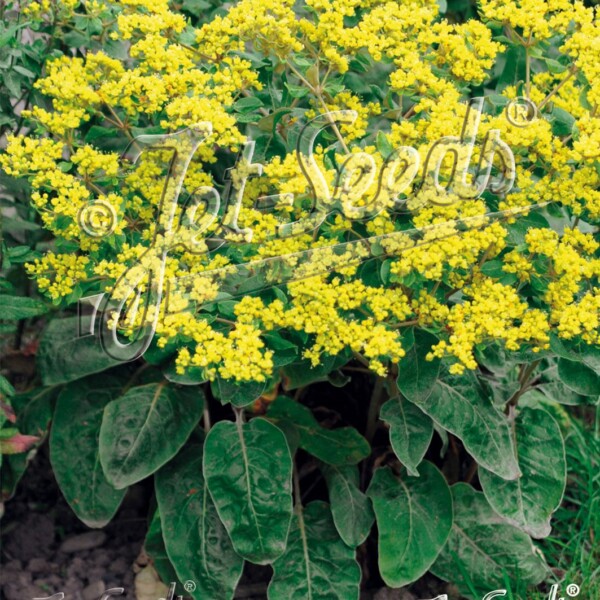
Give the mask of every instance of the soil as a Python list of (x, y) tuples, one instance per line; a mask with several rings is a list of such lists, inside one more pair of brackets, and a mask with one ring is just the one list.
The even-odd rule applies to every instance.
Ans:
[[(64, 600), (100, 600), (105, 592), (112, 588), (124, 588), (122, 594), (109, 596), (123, 600), (141, 600), (141, 596), (136, 598), (135, 576), (152, 562), (142, 549), (150, 512), (151, 489), (142, 483), (130, 489), (114, 519), (102, 530), (92, 530), (79, 521), (64, 499), (53, 476), (47, 453), (47, 444), (39, 449), (18, 485), (15, 496), (5, 503), (5, 513), (1, 520), (0, 579), (0, 600), (30, 600), (50, 597), (60, 592), (64, 593)], [(271, 568), (247, 564), (244, 574), (236, 592), (235, 600), (265, 600), (267, 584), (271, 576)], [(361, 600), (414, 600), (418, 598), (434, 598), (439, 592), (440, 581), (421, 581), (418, 597), (405, 589), (393, 590), (383, 587), (361, 594)], [(148, 597), (154, 600), (169, 597), (166, 588), (162, 587)], [(62, 600), (59, 595), (51, 600)]]
[(77, 519), (62, 496), (53, 477), (47, 455), (47, 447), (42, 447), (28, 468), (18, 486), (16, 495), (5, 504), (5, 513), (2, 519), (2, 546), (0, 554), (0, 596), (6, 600), (30, 600), (34, 598), (46, 598), (63, 591), (65, 600), (99, 600), (107, 588), (124, 587), (124, 593), (116, 597), (128, 600), (135, 600), (134, 569), (141, 550), (147, 525), (145, 500), (135, 486), (126, 497), (121, 508), (111, 523), (101, 530), (91, 530)]

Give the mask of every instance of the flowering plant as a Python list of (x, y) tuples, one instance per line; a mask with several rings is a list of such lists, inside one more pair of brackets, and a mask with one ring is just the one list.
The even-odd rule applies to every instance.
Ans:
[[(44, 402), (57, 393), (49, 449), (59, 485), (76, 514), (90, 526), (102, 526), (114, 516), (128, 487), (154, 474), (158, 507), (150, 531), (148, 552), (168, 555), (165, 577), (196, 581), (195, 598), (232, 598), (245, 561), (274, 566), (268, 598), (357, 598), (361, 576), (355, 548), (377, 546), (379, 575), (391, 587), (407, 586), (429, 571), (471, 595), (503, 585), (536, 586), (552, 575), (531, 538), (546, 538), (565, 486), (565, 457), (556, 404), (594, 404), (599, 396), (600, 224), (600, 28), (597, 11), (577, 1), (480, 1), (480, 18), (460, 22), (430, 0), (278, 0), (243, 0), (231, 6), (208, 2), (43, 0), (29, 3), (22, 14), (43, 33), (50, 22), (68, 30), (71, 52), (54, 52), (33, 87), (40, 100), (21, 113), (30, 130), (9, 137), (0, 164), (6, 175), (28, 183), (28, 200), (51, 237), (43, 255), (27, 257), (25, 270), (48, 302), (15, 297), (6, 286), (0, 300), (13, 320), (80, 307), (78, 316), (53, 316), (42, 336), (36, 356)], [(314, 493), (306, 483), (317, 468), (327, 487)]]

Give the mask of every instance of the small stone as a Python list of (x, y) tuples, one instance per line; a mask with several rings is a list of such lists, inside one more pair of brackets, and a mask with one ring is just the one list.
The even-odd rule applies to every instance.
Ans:
[(79, 579), (71, 576), (68, 576), (63, 582), (61, 591), (65, 593), (65, 598), (77, 600), (81, 600), (81, 591), (82, 585)]
[(100, 580), (97, 580), (85, 587), (82, 592), (82, 596), (83, 600), (99, 600), (102, 596), (106, 589), (104, 582)]
[(6, 600), (22, 600), (25, 598), (45, 597), (45, 592), (36, 586), (30, 585), (22, 586), (14, 583), (3, 587), (3, 597)]
[(111, 562), (111, 558), (105, 549), (97, 549), (92, 552), (90, 558), (96, 566), (105, 567)]
[(33, 584), (43, 589), (48, 589), (48, 588), (57, 590), (62, 587), (62, 579), (57, 575), (50, 575), (34, 580)]
[(88, 550), (102, 545), (105, 541), (107, 536), (103, 531), (91, 531), (70, 537), (63, 541), (59, 549), (61, 551), (65, 553), (73, 553)]
[(89, 566), (88, 562), (88, 569), (85, 575), (89, 582), (93, 582), (99, 580), (103, 577), (105, 573), (105, 569), (101, 567), (93, 566)]
[(29, 561), (27, 566), (27, 570), (32, 573), (45, 573), (49, 571), (49, 566), (46, 560), (42, 558), (34, 558)]
[(122, 557), (120, 557), (115, 560), (108, 566), (108, 570), (112, 573), (119, 574), (125, 573), (130, 569), (130, 565), (126, 559)]
[(48, 555), (55, 538), (55, 530), (54, 521), (46, 515), (37, 513), (31, 513), (8, 535), (5, 545), (3, 542), (3, 550), (10, 556), (20, 560), (26, 562), (33, 558)]
[(72, 578), (79, 579), (83, 578), (86, 573), (87, 567), (86, 562), (78, 556), (75, 556), (70, 562), (67, 567), (66, 572), (67, 576)]
[(415, 600), (415, 596), (406, 589), (404, 588), (396, 589), (386, 588), (382, 588), (376, 592), (377, 593), (373, 596), (373, 600)]

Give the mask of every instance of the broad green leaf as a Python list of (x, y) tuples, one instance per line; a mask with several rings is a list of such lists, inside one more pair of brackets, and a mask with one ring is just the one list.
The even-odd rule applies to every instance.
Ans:
[(433, 435), (433, 423), (430, 417), (414, 404), (399, 395), (387, 401), (382, 407), (380, 413), (380, 418), (390, 426), (389, 434), (391, 445), (397, 457), (407, 469), (410, 476), (418, 476), (417, 467), (421, 462), (430, 443)]
[(146, 553), (151, 559), (152, 563), (162, 582), (166, 584), (172, 582), (176, 582), (176, 593), (183, 594), (183, 589), (171, 562), (167, 554), (163, 537), (162, 527), (159, 509), (156, 509), (148, 528), (144, 542), (144, 549)]
[[(41, 254), (32, 249), (26, 245), (21, 246), (15, 246), (7, 248), (7, 254), (9, 261), (13, 264), (21, 264), (27, 262), (31, 262), (37, 258), (41, 258)], [(35, 300), (30, 298), (26, 298), (29, 300)], [(39, 303), (43, 305), (42, 301)], [(19, 300), (22, 298), (18, 298)]]
[(328, 355), (323, 357), (319, 365), (313, 366), (310, 360), (305, 359), (286, 365), (282, 369), (285, 390), (291, 390), (306, 386), (312, 383), (322, 381), (326, 381), (329, 373), (346, 364), (352, 356), (342, 353), (335, 356)]
[(296, 509), (285, 553), (273, 565), (274, 574), (267, 591), (268, 600), (358, 600), (361, 574), (359, 566), (354, 556), (354, 550), (345, 544), (339, 536), (334, 524), (328, 504), (315, 500), (302, 509)]
[(515, 479), (520, 474), (514, 451), (507, 418), (494, 407), (490, 399), (486, 398), (474, 374), (469, 371), (460, 376), (448, 375), (436, 382), (431, 395), (426, 402), (417, 402), (418, 406), (443, 428), (454, 434), (462, 440), (467, 450), (477, 461), (480, 465), (505, 479)]
[[(70, 382), (107, 369), (122, 363), (107, 354), (102, 347), (99, 336), (93, 336), (79, 337), (79, 317), (69, 317), (62, 319), (55, 319), (50, 322), (42, 335), (36, 361), (44, 385), (53, 385)], [(84, 332), (89, 325), (89, 317), (81, 319)]]
[(273, 356), (272, 358), (274, 367), (278, 368), (292, 363), (298, 359), (298, 347), (293, 343), (285, 339), (279, 334), (279, 333), (276, 332), (272, 333), (266, 333), (261, 336), (265, 343), (267, 348), (273, 351)]
[(593, 400), (591, 397), (583, 396), (577, 393), (565, 385), (560, 379), (558, 375), (558, 365), (553, 365), (541, 373), (542, 381), (536, 385), (536, 389), (543, 393), (549, 399), (555, 402), (565, 405), (570, 405), (574, 406), (581, 405)]
[(326, 464), (339, 466), (358, 463), (370, 455), (370, 448), (367, 440), (351, 427), (345, 427), (331, 430), (323, 427), (319, 424), (308, 407), (302, 405), (287, 396), (279, 396), (269, 407), (268, 416), (277, 423), (281, 421), (283, 427), (291, 427), (299, 432), (299, 446)]
[(238, 554), (252, 562), (259, 564), (268, 564), (284, 553), (292, 511), (291, 485), (292, 465), (290, 451), (283, 432), (264, 418), (254, 418), (248, 423), (222, 421), (216, 424), (207, 435), (203, 461), (203, 472), (213, 501)]
[(600, 345), (594, 345), (582, 343), (579, 348), (579, 352), (582, 362), (591, 369), (597, 373), (600, 373)]
[(118, 380), (109, 376), (104, 375), (91, 377), (67, 385), (58, 396), (50, 438), (50, 458), (58, 484), (67, 501), (77, 516), (89, 527), (102, 527), (108, 523), (117, 510), (125, 494), (125, 489), (117, 490), (107, 480), (102, 470), (98, 451), (98, 439), (104, 407), (119, 394), (122, 386)]
[(263, 106), (263, 102), (259, 98), (255, 97), (245, 97), (236, 101), (233, 105), (233, 107), (236, 112), (245, 113), (255, 110)]
[(550, 347), (552, 351), (560, 357), (575, 362), (581, 362), (595, 372), (600, 373), (600, 346), (582, 342), (577, 343), (559, 338), (556, 334), (550, 334)]
[(429, 362), (426, 358), (432, 347), (439, 342), (437, 337), (425, 331), (417, 329), (414, 333), (414, 343), (398, 364), (398, 371), (397, 384), (400, 391), (407, 399), (413, 402), (424, 402), (430, 395), (439, 373), (441, 360), (437, 358)]
[(234, 550), (227, 532), (221, 521), (207, 488), (202, 471), (203, 450), (200, 444), (194, 443), (188, 445), (168, 464), (155, 474), (155, 486), (166, 550), (180, 581), (193, 581), (196, 585), (196, 590), (190, 594), (196, 600), (212, 598), (225, 600), (232, 598), (243, 569), (243, 560)]
[(579, 394), (586, 396), (596, 396), (600, 395), (600, 374), (582, 362), (576, 362), (563, 358), (559, 358), (558, 363), (558, 374), (562, 382), (569, 388)]
[(307, 95), (309, 91), (307, 87), (295, 85), (286, 82), (285, 85), (291, 97), (296, 98), (301, 98)]
[(126, 487), (149, 476), (174, 456), (184, 444), (201, 417), (204, 403), (203, 391), (199, 388), (176, 388), (163, 382), (134, 387), (108, 404), (105, 409), (99, 439), (99, 450), (101, 463), (108, 480), (118, 489)]
[(419, 466), (419, 477), (406, 477), (406, 470), (398, 477), (387, 467), (376, 470), (367, 492), (373, 503), (379, 534), (379, 567), (382, 578), (390, 587), (402, 587), (421, 577), (431, 566), (441, 551), (449, 536), (453, 520), (452, 497), (444, 477), (433, 464), (426, 461)]
[(548, 574), (549, 570), (540, 552), (536, 549), (528, 535), (506, 522), (492, 510), (483, 493), (476, 491), (466, 483), (457, 483), (451, 489), (454, 501), (454, 522), (450, 536), (446, 545), (430, 570), (434, 575), (457, 585), (463, 593), (467, 593), (471, 586), (475, 585), (480, 598), (491, 590), (506, 588), (506, 579), (522, 581), (527, 584), (539, 584)]
[(29, 452), (20, 454), (0, 455), (0, 499), (3, 503), (12, 498), (21, 479), (27, 469)]
[(343, 541), (350, 547), (356, 547), (363, 543), (369, 534), (374, 521), (374, 517), (370, 499), (359, 489), (359, 474), (358, 469), (355, 465), (338, 467), (322, 464), (321, 470), (326, 480), (334, 523)]
[(377, 134), (376, 139), (376, 146), (383, 158), (387, 159), (394, 151), (393, 145), (389, 142), (388, 137), (387, 137), (381, 129)]
[(40, 436), (44, 436), (47, 432), (52, 416), (52, 405), (59, 393), (59, 389), (55, 387), (45, 388), (41, 387), (24, 393), (18, 394), (10, 400), (15, 411), (17, 419), (17, 424), (21, 432), (27, 434)]
[(197, 386), (207, 382), (208, 379), (203, 369), (196, 367), (187, 368), (183, 374), (177, 372), (175, 361), (171, 361), (167, 366), (163, 368), (162, 373), (166, 380), (179, 385), (190, 386)]
[(266, 386), (266, 382), (259, 382), (253, 381), (240, 383), (227, 379), (217, 378), (215, 385), (217, 389), (217, 394), (222, 404), (230, 403), (239, 408), (244, 407), (251, 404), (261, 396), (265, 390)]
[(570, 135), (573, 131), (573, 127), (576, 121), (575, 117), (565, 110), (557, 106), (556, 105), (553, 109), (549, 119), (552, 125), (552, 130), (555, 136), (565, 136)]
[(0, 297), (0, 319), (5, 320), (18, 320), (38, 316), (47, 313), (49, 309), (48, 305), (41, 301), (30, 297), (23, 297), (1, 294)]
[(479, 470), (479, 478), (485, 495), (493, 509), (510, 523), (536, 538), (545, 538), (551, 533), (550, 518), (561, 502), (566, 482), (566, 464), (564, 444), (559, 426), (553, 417), (543, 409), (525, 408), (520, 411), (515, 421), (515, 434), (518, 462), (523, 476), (513, 481), (506, 481), (484, 469)]

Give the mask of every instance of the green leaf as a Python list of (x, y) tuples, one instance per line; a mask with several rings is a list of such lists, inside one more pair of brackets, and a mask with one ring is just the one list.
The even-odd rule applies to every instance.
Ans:
[(384, 159), (388, 158), (394, 151), (393, 147), (389, 141), (386, 135), (383, 131), (378, 131), (376, 138), (376, 145), (377, 149)]
[(558, 374), (562, 382), (570, 389), (581, 395), (588, 396), (596, 396), (600, 395), (600, 375), (589, 367), (581, 362), (576, 362), (563, 358), (559, 358), (558, 363)]
[(221, 421), (213, 427), (206, 438), (203, 462), (203, 471), (207, 485), (220, 517), (231, 538), (235, 550), (243, 557), (257, 564), (268, 564), (284, 553), (292, 511), (291, 486), (292, 462), (290, 452), (284, 435), (275, 425), (262, 418), (254, 418), (248, 423)]
[(583, 404), (593, 399), (587, 396), (581, 396), (565, 385), (559, 378), (557, 365), (553, 365), (541, 373), (543, 380), (535, 388), (541, 392), (549, 399), (560, 404), (576, 406)]
[(35, 259), (40, 257), (41, 255), (33, 250), (29, 246), (23, 245), (25, 246), (16, 246), (8, 248), (7, 254), (9, 259), (12, 264), (21, 264)]
[(47, 432), (52, 416), (52, 405), (58, 395), (59, 390), (56, 388), (37, 388), (27, 392), (15, 395), (11, 402), (16, 414), (18, 427), (21, 432), (26, 434), (35, 435), (43, 437)]
[(387, 401), (382, 407), (380, 413), (380, 418), (390, 426), (389, 436), (392, 448), (397, 457), (407, 469), (410, 476), (418, 476), (417, 467), (421, 462), (430, 443), (433, 435), (433, 421), (419, 408), (399, 395)]
[(292, 363), (298, 359), (298, 349), (296, 345), (280, 336), (277, 332), (273, 333), (268, 333), (261, 336), (265, 342), (267, 348), (273, 351), (273, 356), (272, 358), (274, 367), (281, 367)]
[[(17, 394), (10, 400), (16, 416), (17, 424), (21, 433), (36, 436), (39, 440), (35, 445), (40, 445), (45, 438), (52, 415), (52, 404), (59, 392), (58, 388), (37, 388), (21, 394)], [(31, 453), (6, 456), (2, 466), (0, 477), (0, 493), (4, 501), (12, 497), (20, 480), (24, 473), (32, 457)], [(0, 375), (0, 382), (4, 379)]]
[(204, 400), (203, 391), (199, 388), (194, 389), (184, 388), (177, 389), (163, 382), (134, 387), (108, 404), (105, 409), (99, 439), (99, 453), (102, 466), (107, 479), (118, 489), (126, 487), (147, 477), (171, 459), (182, 447), (202, 415)]
[(567, 136), (571, 134), (576, 120), (570, 113), (565, 110), (555, 106), (552, 111), (550, 118), (554, 135), (561, 136)]
[(233, 107), (236, 112), (247, 113), (257, 109), (264, 105), (260, 99), (256, 97), (246, 97), (238, 100), (233, 104)]
[(183, 9), (188, 11), (196, 16), (201, 16), (203, 12), (212, 8), (211, 3), (206, 0), (183, 0), (182, 7)]
[(356, 547), (364, 542), (370, 531), (374, 521), (374, 516), (370, 500), (359, 488), (359, 472), (356, 466), (337, 467), (323, 464), (321, 470), (327, 483), (332, 514), (336, 528), (344, 542), (351, 547)]
[(554, 74), (558, 74), (564, 72), (568, 67), (565, 65), (554, 59), (544, 57), (543, 59), (547, 66), (550, 73)]
[(336, 600), (358, 600), (361, 574), (359, 566), (354, 556), (354, 550), (346, 545), (339, 536), (334, 524), (328, 505), (321, 501), (313, 501), (303, 509), (296, 509), (285, 553), (273, 565), (274, 574), (267, 591), (268, 600), (315, 600), (319, 599)]
[(21, 297), (2, 294), (0, 297), (0, 319), (7, 320), (18, 320), (38, 316), (49, 312), (49, 307), (44, 302), (28, 297)]
[[(69, 382), (107, 369), (122, 363), (106, 353), (102, 347), (100, 337), (96, 336), (79, 337), (79, 317), (74, 316), (61, 319), (54, 319), (48, 324), (41, 338), (36, 361), (44, 385), (53, 385)], [(82, 330), (86, 332), (90, 321), (90, 317), (83, 317), (82, 322)]]
[(171, 582), (175, 582), (177, 587), (176, 590), (183, 594), (183, 589), (176, 573), (167, 554), (164, 542), (159, 508), (156, 509), (148, 528), (144, 542), (144, 550), (151, 559), (154, 567), (163, 583)]
[(377, 469), (369, 486), (367, 493), (372, 500), (375, 512), (379, 534), (379, 567), (381, 575), (386, 584), (392, 587), (402, 587), (414, 581), (423, 575), (435, 561), (445, 544), (451, 531), (453, 519), (452, 496), (443, 475), (433, 464), (426, 461), (419, 466), (419, 478), (406, 477), (406, 470), (399, 477), (395, 476), (389, 467)]
[(397, 386), (403, 395), (412, 402), (424, 402), (430, 395), (439, 373), (441, 360), (437, 358), (431, 361), (426, 360), (426, 356), (434, 345), (439, 341), (437, 337), (423, 330), (417, 329), (414, 333), (414, 344), (398, 364)]
[(479, 470), (479, 478), (485, 495), (493, 509), (510, 523), (536, 538), (546, 538), (551, 532), (550, 522), (551, 514), (560, 506), (566, 483), (566, 464), (564, 444), (559, 425), (551, 415), (542, 409), (525, 408), (520, 411), (515, 421), (515, 433), (518, 461), (523, 476), (513, 481), (506, 481), (484, 469)]
[(222, 404), (230, 403), (234, 406), (240, 408), (250, 405), (262, 395), (266, 387), (266, 382), (260, 382), (254, 381), (239, 383), (229, 379), (225, 379), (218, 377), (215, 386), (218, 390), (216, 394), (220, 400)]
[(326, 464), (338, 466), (358, 463), (370, 455), (370, 446), (366, 439), (353, 427), (344, 427), (332, 430), (322, 427), (317, 421), (308, 407), (302, 405), (287, 396), (279, 396), (269, 407), (268, 416), (276, 422), (283, 422), (283, 427), (290, 427), (297, 430), (299, 434), (299, 446)]
[(289, 93), (292, 98), (301, 98), (307, 95), (309, 91), (307, 87), (295, 85), (287, 82), (286, 81), (285, 85)]
[(304, 359), (284, 366), (282, 370), (283, 374), (284, 386), (286, 390), (292, 390), (309, 385), (316, 382), (322, 381), (326, 381), (329, 373), (346, 364), (351, 357), (346, 354), (342, 353), (335, 356), (328, 355), (323, 356), (319, 365), (313, 366), (310, 360)]
[(209, 493), (202, 472), (203, 447), (195, 443), (187, 446), (167, 465), (155, 475), (156, 494), (160, 513), (166, 550), (180, 581), (184, 582), (190, 580), (196, 584), (196, 590), (189, 594), (196, 600), (210, 598), (231, 599), (243, 570), (243, 560), (234, 550), (227, 532), (220, 519)]
[(460, 376), (449, 375), (437, 381), (428, 400), (424, 402), (420, 401), (416, 404), (438, 424), (461, 439), (467, 450), (477, 461), (480, 465), (505, 479), (515, 479), (520, 473), (514, 451), (507, 418), (494, 407), (490, 399), (486, 397), (474, 374), (469, 371)]
[(12, 385), (7, 378), (0, 374), (0, 394), (6, 397), (12, 397), (16, 393), (15, 389)]
[(67, 501), (77, 516), (89, 527), (102, 527), (108, 523), (117, 510), (127, 490), (116, 490), (106, 479), (101, 467), (98, 451), (98, 437), (105, 406), (121, 392), (121, 383), (114, 378), (104, 375), (91, 377), (70, 384), (63, 389), (58, 398), (50, 438), (50, 458), (58, 484)]
[(492, 510), (483, 493), (476, 491), (466, 483), (457, 483), (451, 489), (454, 501), (454, 522), (449, 540), (431, 569), (434, 575), (455, 584), (464, 592), (470, 589), (468, 584), (475, 585), (480, 598), (491, 590), (506, 587), (506, 578), (530, 584), (539, 584), (548, 573), (548, 567), (528, 535), (506, 522)]

